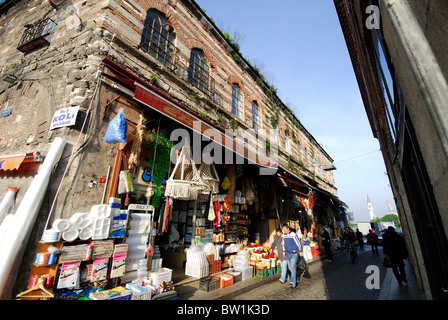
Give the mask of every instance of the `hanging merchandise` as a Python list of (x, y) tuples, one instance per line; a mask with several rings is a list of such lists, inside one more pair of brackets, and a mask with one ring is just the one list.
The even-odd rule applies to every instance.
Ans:
[(146, 126), (142, 123), (144, 122), (144, 118), (142, 114), (140, 114), (140, 119), (136, 129), (136, 133), (132, 146), (131, 153), (129, 159), (129, 165), (131, 166), (135, 166), (139, 164), (140, 162), (140, 158), (142, 146), (143, 139), (145, 132)]
[(199, 192), (206, 188), (201, 182), (199, 174), (192, 156), (191, 149), (188, 142), (182, 147), (182, 149), (172, 173), (166, 183), (165, 196), (169, 196), (174, 199), (187, 200), (197, 200)]
[(119, 108), (117, 115), (113, 118), (109, 124), (104, 137), (104, 142), (109, 143), (109, 144), (122, 142), (123, 143), (127, 143), (127, 135), (126, 137), (127, 129), (127, 124), (123, 108)]
[(231, 185), (228, 191), (228, 198), (230, 206), (234, 205), (235, 197), (236, 179), (235, 167), (234, 165), (230, 165), (227, 170), (227, 175), (229, 178)]
[(221, 188), (226, 191), (230, 188), (231, 184), (231, 183), (228, 177), (226, 176), (223, 180), (223, 182), (221, 184)]
[(202, 191), (203, 192), (208, 190), (212, 192), (213, 194), (217, 194), (219, 191), (219, 182), (220, 182), (214, 163), (210, 165), (206, 164), (207, 163), (202, 162), (199, 168), (198, 173), (200, 181), (204, 184), (207, 188)]
[(152, 181), (156, 186), (152, 200), (152, 205), (156, 208), (160, 207), (161, 201), (161, 185), (168, 171), (171, 157), (174, 145), (172, 141), (161, 135), (151, 132), (148, 137), (149, 139), (149, 164), (152, 169), (151, 176)]

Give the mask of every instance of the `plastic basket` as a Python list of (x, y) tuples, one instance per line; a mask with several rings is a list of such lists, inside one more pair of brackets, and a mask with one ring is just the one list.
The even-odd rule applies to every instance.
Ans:
[(234, 278), (234, 283), (239, 282), (237, 281), (242, 281), (242, 272), (238, 271), (234, 272), (229, 272), (228, 274), (233, 276)]
[(205, 277), (209, 275), (209, 266), (208, 264), (204, 264), (204, 265), (198, 267), (192, 266), (187, 263), (186, 266), (185, 274), (192, 277), (201, 278)]
[(213, 264), (213, 273), (217, 273), (221, 271), (221, 260), (215, 260)]
[(226, 274), (222, 274), (220, 278), (220, 288), (223, 288), (233, 284), (234, 282), (234, 277), (232, 275)]
[(243, 281), (254, 277), (254, 268), (252, 267), (250, 267), (246, 269), (241, 271), (242, 282)]
[(256, 269), (256, 277), (259, 279), (265, 279), (267, 276), (267, 269)]
[(199, 289), (205, 291), (209, 292), (220, 288), (220, 278), (218, 277), (207, 277), (209, 278), (204, 278), (200, 280)]

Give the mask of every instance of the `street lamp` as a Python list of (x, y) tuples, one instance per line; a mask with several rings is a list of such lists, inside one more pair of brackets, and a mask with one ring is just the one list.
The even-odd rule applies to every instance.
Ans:
[(323, 167), (324, 172), (325, 171), (329, 171), (336, 170), (336, 167), (332, 164), (328, 165), (327, 165)]

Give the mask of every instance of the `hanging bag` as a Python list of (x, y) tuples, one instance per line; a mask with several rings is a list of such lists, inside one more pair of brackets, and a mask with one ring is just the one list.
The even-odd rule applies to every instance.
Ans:
[(120, 108), (117, 114), (111, 121), (108, 126), (106, 133), (104, 137), (104, 142), (111, 144), (116, 143), (122, 142), (123, 143), (127, 143), (127, 123), (124, 114), (123, 108)]

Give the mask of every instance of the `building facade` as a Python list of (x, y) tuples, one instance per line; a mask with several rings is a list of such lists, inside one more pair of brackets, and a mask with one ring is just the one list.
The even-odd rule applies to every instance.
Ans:
[[(26, 248), (21, 268), (14, 268), (24, 278), (18, 280), (18, 288), (27, 282), (33, 251), (43, 232), (50, 227), (52, 221), (60, 218), (69, 219), (74, 213), (87, 211), (93, 204), (104, 203), (117, 194), (118, 175), (123, 160), (129, 166), (131, 146), (143, 125), (145, 137), (150, 132), (162, 133), (169, 137), (174, 130), (180, 127), (202, 136), (201, 147), (210, 139), (261, 168), (274, 168), (274, 173), (280, 176), (285, 187), (308, 190), (316, 197), (316, 204), (326, 216), (327, 206), (344, 207), (343, 202), (339, 200), (332, 171), (323, 170), (334, 161), (276, 94), (275, 87), (269, 85), (264, 78), (241, 54), (237, 45), (223, 33), (193, 0), (143, 0), (139, 1), (117, 0), (111, 1), (45, 0), (31, 1), (7, 0), (0, 5), (0, 38), (3, 45), (0, 51), (0, 158), (6, 162), (0, 170), (0, 190), (10, 186), (19, 188), (15, 203), (23, 202), (23, 191), (30, 185), (55, 138), (60, 137), (68, 142), (54, 171)], [(123, 108), (127, 123), (127, 144), (106, 144), (104, 138), (110, 122), (118, 113)], [(12, 275), (8, 283), (12, 284), (17, 276)]]
[(400, 1), (390, 0), (353, 2), (344, 0), (334, 0), (335, 4), (373, 134), (379, 140), (401, 223), (404, 228), (410, 257), (421, 288), (428, 299), (447, 299), (448, 278), (446, 272), (448, 265), (448, 244), (447, 240), (448, 224), (447, 200), (448, 184), (447, 168), (448, 164), (447, 105), (448, 91), (447, 80), (448, 62), (446, 37), (447, 29), (448, 5), (446, 1)]

